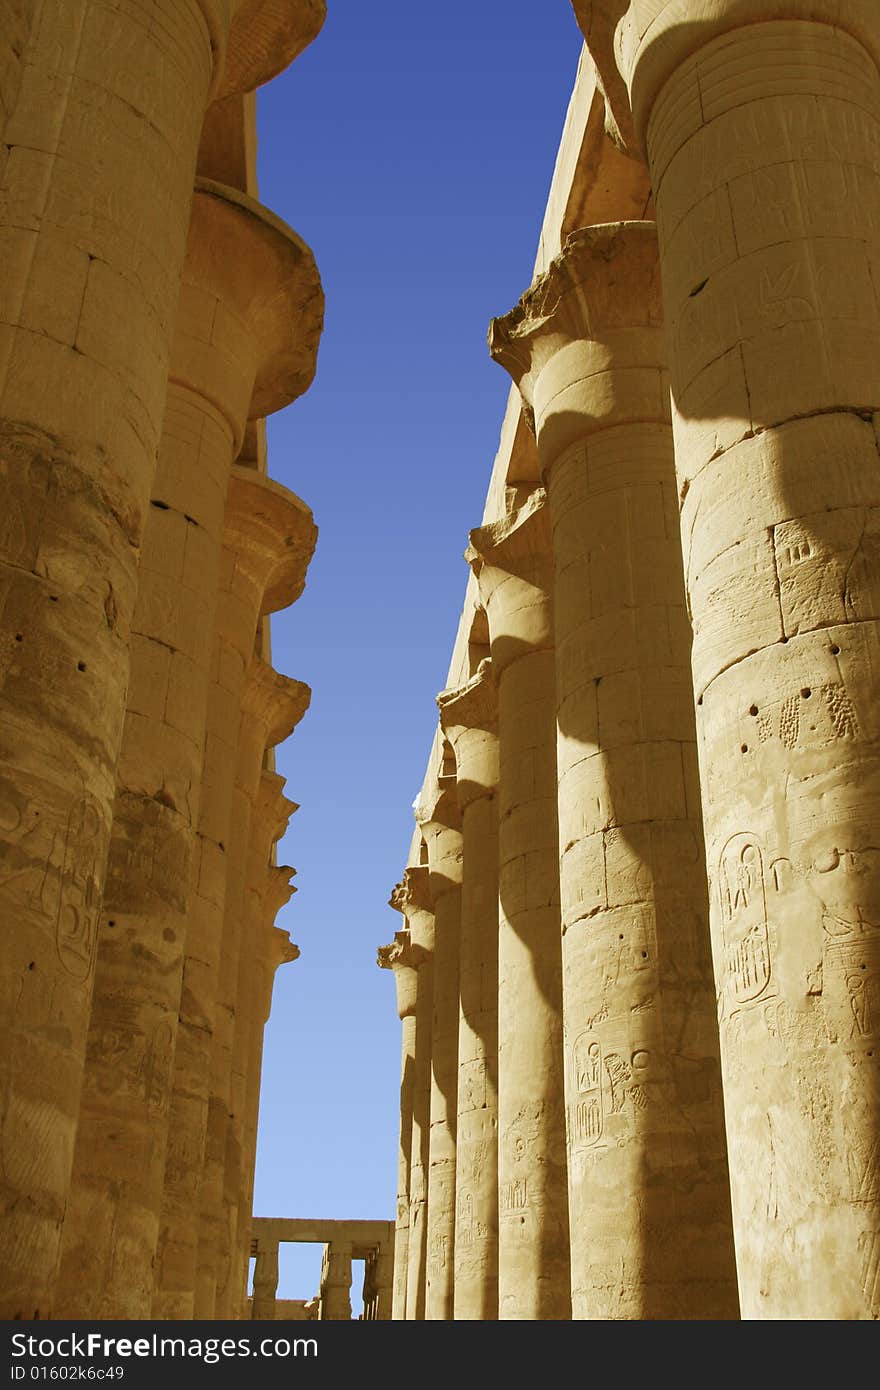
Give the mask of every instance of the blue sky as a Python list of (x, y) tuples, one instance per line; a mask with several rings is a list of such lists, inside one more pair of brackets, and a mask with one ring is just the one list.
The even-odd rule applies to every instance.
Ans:
[[(443, 0), (330, 0), (326, 26), (311, 48), (258, 96), (260, 198), (312, 245), (324, 283), (328, 309), (315, 383), (303, 398), (269, 422), (269, 471), (312, 506), (321, 535), (302, 599), (273, 622), (273, 664), (313, 687), (311, 710), (277, 758), (291, 798), (302, 804), (280, 849), (280, 861), (296, 865), (298, 892), (278, 920), (302, 949), (301, 960), (279, 971), (265, 1046), (255, 1204), (256, 1215), (392, 1219), (395, 1205), (400, 1030), (391, 975), (375, 967), (376, 946), (389, 941), (401, 920), (385, 903), (407, 859), (413, 802), (422, 779), (467, 577), (463, 556), (469, 528), (479, 524), (509, 383), (486, 352), (489, 317), (508, 310), (528, 285), (555, 156), (582, 43), (567, 0)], [(317, 1291), (320, 1249), (288, 1247), (282, 1254), (281, 1296), (306, 1297)]]

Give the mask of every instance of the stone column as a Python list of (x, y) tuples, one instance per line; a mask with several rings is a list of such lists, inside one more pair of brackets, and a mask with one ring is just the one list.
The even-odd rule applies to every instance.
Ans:
[(72, 1159), (91, 998), (96, 941), (127, 686), (129, 629), (136, 595), (136, 563), (159, 443), (175, 305), (184, 253), (198, 140), (210, 88), (220, 77), (231, 8), (229, 0), (183, 0), (172, 8), (153, 1), (119, 7), (88, 0), (44, 0), (17, 38), (27, 42), (15, 81), (4, 89), (0, 258), (4, 267), (0, 335), (0, 582), (2, 613), (0, 676), (0, 920), (11, 926), (4, 945), (0, 1013), (2, 1183), (4, 1283), (0, 1314), (5, 1318), (49, 1317)]
[(462, 865), (456, 1169), (456, 1216), (454, 1257), (454, 1315), (456, 1320), (495, 1320), (498, 1316), (498, 802), (497, 690), (492, 662), (488, 658), (465, 686), (438, 696), (441, 725), (455, 751), (458, 799), (462, 817)]
[(491, 353), (514, 376), (534, 421), (553, 525), (563, 977), (573, 1317), (587, 1319), (718, 1319), (738, 1316), (729, 1191), (690, 670), (690, 634), (684, 596), (655, 226), (630, 222), (579, 230), (511, 314), (492, 324)]
[(415, 1087), (416, 1019), (418, 992), (418, 959), (411, 942), (409, 931), (396, 932), (394, 942), (378, 950), (378, 966), (394, 971), (398, 1013), (402, 1027), (399, 1148), (398, 1153), (397, 1208), (395, 1234), (393, 1286), (393, 1309), (389, 1315), (394, 1320), (404, 1320), (406, 1315), (407, 1268), (408, 1263), (413, 1127), (413, 1111)]
[(251, 400), (278, 410), (309, 384), (314, 368), (324, 303), (312, 255), (298, 238), (245, 194), (201, 180), (197, 181), (170, 372), (168, 409), (149, 519), (145, 531), (131, 639), (132, 665), (98, 945), (98, 954), (71, 1192), (65, 1218), (56, 1312), (63, 1317), (148, 1316), (153, 1292), (153, 1267), (162, 1197), (171, 1077), (179, 1012), (192, 854), (197, 820), (213, 625), (222, 541), (224, 501), (232, 460), (240, 446)]
[(394, 888), (389, 905), (404, 915), (409, 933), (414, 962), (417, 971), (411, 1161), (410, 1172), (410, 1205), (407, 1267), (406, 1320), (424, 1320), (427, 1258), (427, 1212), (430, 1129), (432, 1022), (433, 1004), (434, 917), (432, 912), (428, 869), (424, 866), (410, 866), (405, 871), (402, 882)]
[[(279, 674), (260, 658), (253, 657), (242, 696), (236, 781), (233, 797), (232, 832), (228, 849), (224, 921), (224, 957), (229, 972), (221, 971), (219, 1007), (231, 1009), (229, 1024), (229, 1106), (226, 1120), (224, 1196), (217, 1273), (216, 1317), (231, 1318), (232, 1303), (238, 1305), (244, 1274), (239, 1264), (236, 1232), (241, 1194), (246, 1184), (244, 1165), (245, 1117), (251, 1040), (257, 1027), (262, 1035), (272, 991), (264, 1000), (259, 959), (265, 948), (259, 941), (261, 922), (252, 938), (244, 930), (250, 839), (266, 751), (289, 737), (307, 710), (311, 693), (307, 685)], [(254, 1079), (259, 1089), (259, 1072)]]
[(488, 617), (492, 660), (498, 683), (499, 791), (498, 1089), (499, 1167), (499, 1317), (503, 1320), (568, 1320), (571, 1314), (563, 1071), (561, 949), (556, 792), (555, 707), (551, 547), (545, 495), (539, 488), (520, 509), (471, 533), (470, 559)]
[(395, 1239), (380, 1242), (371, 1263), (373, 1299), (373, 1320), (392, 1320), (393, 1284)]
[(279, 775), (264, 769), (251, 829), (243, 923), (243, 938), (252, 944), (256, 953), (250, 1033), (241, 1051), (248, 1067), (244, 1087), (244, 1124), (241, 1177), (238, 1198), (235, 1281), (230, 1316), (236, 1317), (235, 1298), (246, 1298), (246, 1278), (252, 1213), (264, 1032), (270, 1013), (275, 974), (279, 966), (297, 960), (299, 952), (287, 933), (274, 927), (276, 916), (295, 891), (290, 879), (295, 870), (272, 863), (273, 846), (285, 832), (290, 814), (299, 807), (281, 794), (285, 783)]
[(687, 591), (694, 631), (693, 663), (712, 924), (740, 1293), (744, 1317), (852, 1320), (880, 1315), (877, 1274), (880, 1222), (880, 1074), (877, 1062), (880, 974), (880, 771), (877, 685), (880, 572), (876, 535), (880, 486), (874, 425), (880, 409), (880, 314), (874, 288), (880, 264), (877, 211), (880, 206), (880, 26), (874, 4), (720, 0), (682, 24), (682, 6), (638, 2), (617, 7), (619, 60), (632, 97), (635, 139), (647, 149), (656, 203), (673, 394), (676, 459)]
[(455, 777), (439, 778), (439, 793), (433, 806), (417, 808), (417, 820), (427, 851), (430, 890), (434, 913), (434, 949), (431, 1063), (430, 1136), (427, 1205), (427, 1271), (425, 1320), (449, 1320), (453, 1319), (454, 1275), (455, 1197), (459, 1006), (459, 944), (461, 917), (461, 816), (455, 793)]
[[(242, 693), (259, 617), (293, 603), (301, 592), (317, 534), (310, 510), (285, 487), (247, 468), (234, 465), (227, 494), (218, 617), (210, 687), (194, 904), (188, 937), (184, 977), (193, 981), (190, 1041), (198, 1044), (196, 1073), (180, 1077), (181, 1098), (190, 1116), (173, 1153), (173, 1173), (166, 1168), (167, 1232), (178, 1247), (174, 1290), (164, 1275), (161, 1289), (186, 1297), (196, 1242), (202, 1243), (195, 1316), (212, 1317), (215, 1302), (223, 1192), (234, 1000), (231, 995), (238, 975), (232, 973), (233, 938), (224, 936), (224, 907)], [(202, 1157), (195, 1175), (187, 1160), (198, 1152)], [(200, 1208), (201, 1235), (196, 1237), (195, 1208)]]
[(277, 1240), (267, 1241), (263, 1238), (257, 1241), (253, 1285), (252, 1320), (276, 1320), (276, 1298), (279, 1279), (279, 1244)]
[(321, 1306), (321, 1320), (340, 1320), (351, 1321), (352, 1312), (350, 1294), (352, 1279), (352, 1248), (350, 1242), (334, 1241), (325, 1246), (322, 1266), (320, 1290)]

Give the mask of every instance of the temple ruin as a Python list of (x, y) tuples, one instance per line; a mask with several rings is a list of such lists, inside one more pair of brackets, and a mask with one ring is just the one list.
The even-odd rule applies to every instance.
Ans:
[(875, 1319), (880, 1311), (880, 892), (878, 720), (880, 325), (880, 15), (871, 1), (573, 0), (586, 43), (553, 179), (531, 286), (490, 325), (489, 352), (513, 380), (485, 506), (464, 557), (471, 572), (404, 873), (390, 900), (401, 926), (378, 960), (394, 974), (403, 1032), (394, 1319)]
[[(0, 706), (1, 1318), (352, 1320), (352, 1261), (364, 1261), (364, 1320), (876, 1319), (880, 1313), (880, 701), (880, 11), (870, 0), (572, 0), (585, 43), (555, 167), (531, 283), (492, 320), (487, 350), (512, 381), (483, 514), (462, 539), (467, 590), (402, 877), (390, 896), (398, 927), (378, 962), (393, 974), (402, 1037), (397, 1211), (390, 1221), (253, 1217), (253, 1189), (263, 1037), (276, 969), (299, 954), (274, 917), (294, 890), (275, 848), (295, 808), (272, 757), (308, 709), (309, 687), (273, 668), (268, 618), (300, 596), (318, 533), (308, 504), (269, 476), (264, 420), (305, 394), (315, 373), (325, 300), (312, 250), (257, 197), (255, 90), (291, 64), (322, 29), (325, 0), (0, 0)], [(278, 1298), (278, 1247), (289, 1241), (320, 1243), (324, 1262), (313, 1300)]]

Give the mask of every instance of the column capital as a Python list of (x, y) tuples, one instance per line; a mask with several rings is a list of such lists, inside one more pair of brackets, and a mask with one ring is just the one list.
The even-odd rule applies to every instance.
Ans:
[(461, 827), (461, 814), (456, 795), (456, 777), (452, 775), (440, 775), (429, 789), (426, 796), (423, 790), (415, 804), (414, 811), (416, 821), (423, 833), (427, 827), (435, 827), (439, 830), (459, 832)]
[[(217, 98), (252, 91), (279, 75), (311, 43), (320, 31), (326, 18), (326, 0), (235, 0), (224, 65), (216, 93)], [(229, 0), (220, 0), (221, 4), (229, 5)]]
[(270, 929), (268, 935), (268, 947), (267, 956), (269, 967), (273, 972), (282, 965), (292, 963), (300, 958), (300, 948), (291, 940), (289, 933), (274, 925)]
[(434, 946), (434, 931), (433, 898), (431, 890), (429, 868), (421, 866), (407, 866), (401, 881), (392, 891), (388, 905), (403, 915), (407, 923), (413, 945), (423, 952), (418, 961), (419, 967), (429, 959)]
[(521, 394), (529, 423), (537, 434), (539, 454), (545, 470), (567, 446), (594, 431), (631, 422), (669, 424), (671, 413), (665, 366), (666, 350), (656, 224), (643, 221), (593, 225), (570, 234), (561, 252), (507, 315), (493, 320), (489, 330), (490, 355), (509, 372)]
[(455, 689), (447, 689), (437, 694), (436, 701), (440, 714), (441, 727), (454, 744), (454, 735), (458, 729), (476, 729), (494, 732), (497, 727), (497, 685), (494, 666), (490, 657), (481, 661), (475, 674), (463, 685)]
[(228, 185), (200, 177), (195, 184), (169, 378), (211, 402), (226, 419), (238, 451), (248, 417), (270, 415), (303, 394), (313, 380), (323, 323), (324, 296), (312, 251), (289, 226), (252, 197)]
[(599, 84), (606, 101), (606, 129), (628, 151), (644, 152), (647, 127), (654, 101), (663, 85), (692, 55), (714, 39), (739, 28), (778, 21), (796, 21), (824, 25), (845, 32), (861, 44), (880, 68), (880, 31), (875, 0), (702, 0), (698, 7), (690, 0), (572, 0), (575, 15), (597, 70)]
[(481, 662), (475, 675), (457, 690), (447, 690), (437, 696), (441, 726), (455, 749), (457, 774), (457, 795), (462, 811), (473, 801), (493, 794), (498, 783), (497, 683), (491, 657)]
[(291, 881), (297, 871), (289, 865), (271, 865), (266, 866), (266, 883), (262, 897), (262, 908), (264, 919), (273, 924), (278, 912), (288, 903), (297, 890)]
[(318, 534), (310, 508), (286, 487), (246, 466), (234, 464), (228, 486), (224, 527), (224, 544), (235, 552), (236, 561), (262, 590), (261, 616), (291, 606), (303, 591), (307, 569), (313, 554)]
[(290, 818), (300, 806), (282, 793), (287, 781), (281, 775), (265, 768), (261, 774), (259, 787), (252, 820), (252, 832), (265, 832), (267, 856), (271, 845), (281, 839), (287, 827)]
[(388, 945), (379, 947), (377, 951), (377, 963), (379, 968), (393, 970), (396, 988), (398, 1015), (401, 1020), (415, 1014), (417, 997), (417, 979), (418, 967), (424, 953), (412, 943), (410, 932), (406, 930), (395, 933), (394, 941)]
[(312, 689), (304, 683), (281, 674), (259, 657), (254, 656), (251, 661), (246, 677), (241, 704), (242, 713), (257, 723), (264, 732), (264, 748), (274, 747), (289, 737), (309, 707)]
[(471, 531), (469, 548), (464, 554), (477, 580), (480, 598), (488, 614), (492, 662), (498, 675), (518, 657), (531, 652), (553, 649), (552, 612), (549, 599), (552, 583), (552, 537), (545, 489), (536, 487), (524, 505), (500, 519)]

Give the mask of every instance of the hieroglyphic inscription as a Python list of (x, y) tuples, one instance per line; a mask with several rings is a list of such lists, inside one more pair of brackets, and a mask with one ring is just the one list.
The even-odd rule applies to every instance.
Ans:
[(762, 851), (754, 837), (746, 833), (734, 836), (725, 844), (720, 857), (718, 882), (720, 890), (726, 984), (731, 992), (733, 1005), (742, 1006), (767, 997), (772, 975), (771, 947)]

